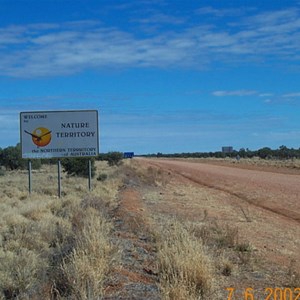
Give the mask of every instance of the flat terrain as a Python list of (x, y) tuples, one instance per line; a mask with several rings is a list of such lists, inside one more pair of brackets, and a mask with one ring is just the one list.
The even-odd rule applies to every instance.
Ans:
[[(269, 259), (282, 260), (286, 263), (288, 259), (293, 258), (300, 263), (300, 175), (283, 174), (270, 172), (242, 169), (235, 167), (214, 165), (206, 163), (200, 163), (169, 160), (151, 160), (141, 159), (141, 163), (156, 166), (181, 176), (177, 178), (178, 182), (182, 176), (182, 182), (187, 183), (194, 189), (200, 186), (208, 188), (207, 193), (208, 201), (205, 203), (198, 203), (200, 211), (206, 209), (209, 216), (221, 220), (240, 223), (240, 227), (246, 237), (256, 246), (265, 249), (266, 255)], [(192, 210), (194, 215), (199, 215), (199, 211)], [(250, 222), (246, 222), (248, 217)], [(187, 207), (191, 204), (186, 203)], [(193, 202), (197, 202), (195, 198)]]
[[(209, 163), (194, 162), (178, 160), (136, 158), (133, 163), (138, 166), (148, 170), (152, 172), (157, 186), (150, 188), (133, 180), (132, 174), (128, 174), (128, 187), (138, 190), (141, 196), (140, 206), (134, 209), (140, 213), (150, 216), (156, 221), (172, 216), (184, 222), (205, 225), (217, 222), (219, 226), (237, 228), (239, 243), (249, 243), (253, 262), (246, 268), (241, 268), (228, 277), (224, 277), (219, 283), (222, 290), (229, 286), (236, 288), (241, 298), (247, 286), (258, 290), (262, 296), (265, 288), (278, 286), (291, 287), (295, 284), (300, 284), (295, 279), (294, 271), (300, 269), (300, 177), (299, 172), (285, 168), (279, 168), (255, 166), (248, 168), (244, 164), (231, 166), (214, 161)], [(221, 298), (226, 296), (225, 292)]]
[(228, 166), (213, 165), (208, 163), (200, 163), (171, 160), (148, 160), (147, 163), (152, 164), (166, 170), (171, 171), (184, 177), (195, 183), (211, 188), (213, 190), (218, 190), (240, 199), (240, 205), (245, 203), (252, 206), (268, 210), (284, 217), (288, 220), (294, 220), (299, 223), (300, 219), (300, 175), (289, 174), (276, 172), (268, 172), (260, 170), (250, 170)]
[[(217, 160), (185, 159), (180, 160), (135, 158), (131, 160), (124, 160), (121, 165), (110, 167), (104, 162), (97, 162), (99, 173), (98, 180), (93, 180), (92, 192), (87, 192), (87, 182), (79, 177), (62, 176), (63, 198), (57, 198), (56, 166), (46, 166), (34, 171), (34, 192), (29, 196), (27, 189), (27, 171), (7, 171), (0, 179), (0, 205), (1, 209), (0, 236), (0, 299), (11, 299), (15, 295), (22, 299), (70, 299), (74, 296), (84, 300), (89, 294), (95, 299), (115, 300), (119, 299), (212, 300), (267, 299), (266, 288), (291, 289), (295, 300), (300, 289), (300, 161)], [(245, 297), (246, 288), (253, 288), (254, 297)], [(228, 287), (235, 289), (232, 297), (228, 298)]]

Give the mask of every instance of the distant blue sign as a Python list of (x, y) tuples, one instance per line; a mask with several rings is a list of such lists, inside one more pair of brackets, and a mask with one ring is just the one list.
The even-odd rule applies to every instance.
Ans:
[(123, 157), (126, 158), (133, 158), (134, 156), (134, 152), (124, 152)]
[(225, 153), (232, 153), (233, 151), (233, 147), (231, 146), (226, 146), (222, 147), (222, 152)]

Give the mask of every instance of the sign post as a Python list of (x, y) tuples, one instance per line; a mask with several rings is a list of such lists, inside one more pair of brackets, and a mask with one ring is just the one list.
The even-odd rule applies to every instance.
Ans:
[(88, 182), (89, 191), (91, 191), (91, 183), (92, 171), (91, 164), (91, 160), (89, 160), (88, 163), (89, 176), (88, 179), (89, 177)]
[[(99, 152), (98, 114), (98, 110), (78, 110), (74, 111), (46, 111), (20, 112), (20, 131), (22, 158), (39, 159), (83, 157), (90, 157), (97, 156)], [(61, 178), (60, 173), (61, 165), (59, 159), (58, 164), (58, 174), (59, 196), (61, 196)], [(30, 185), (29, 189), (31, 193), (31, 169), (30, 172)], [(91, 189), (91, 179), (89, 175), (89, 189)], [(89, 174), (91, 174), (91, 168), (89, 163)]]
[(32, 190), (32, 169), (31, 160), (29, 160), (28, 163), (28, 171), (29, 187), (29, 194), (31, 194)]
[(58, 197), (61, 198), (61, 163), (59, 159), (58, 160)]

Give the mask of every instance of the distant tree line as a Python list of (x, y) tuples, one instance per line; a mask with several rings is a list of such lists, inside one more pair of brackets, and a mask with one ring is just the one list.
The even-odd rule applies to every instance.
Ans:
[(247, 148), (242, 148), (238, 151), (234, 150), (230, 153), (225, 153), (221, 151), (213, 152), (194, 152), (182, 153), (166, 154), (159, 152), (155, 154), (144, 155), (150, 157), (154, 157), (187, 158), (224, 158), (228, 157), (235, 158), (249, 158), (258, 157), (262, 159), (285, 159), (300, 158), (300, 149), (289, 148), (283, 145), (276, 149), (272, 149), (268, 147), (264, 147), (257, 150), (251, 150)]

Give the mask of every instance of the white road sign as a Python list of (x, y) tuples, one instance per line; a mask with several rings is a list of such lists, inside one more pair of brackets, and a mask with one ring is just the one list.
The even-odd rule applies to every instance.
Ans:
[(94, 110), (79, 110), (77, 111), (46, 111), (24, 112), (20, 113), (20, 131), (22, 154), (22, 158), (52, 158), (75, 157), (86, 157), (97, 156), (99, 152), (98, 117), (98, 111)]

